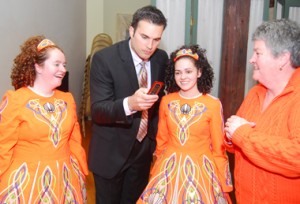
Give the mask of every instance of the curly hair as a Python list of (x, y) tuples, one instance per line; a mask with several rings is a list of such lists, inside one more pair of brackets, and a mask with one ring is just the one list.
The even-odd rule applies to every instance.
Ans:
[(254, 41), (259, 40), (263, 40), (266, 44), (269, 49), (271, 49), (273, 55), (276, 57), (283, 53), (287, 51), (291, 53), (291, 62), (293, 67), (296, 68), (300, 66), (300, 45), (299, 41), (300, 37), (300, 28), (298, 24), (294, 21), (287, 19), (278, 19), (271, 21), (263, 22), (255, 31), (252, 35), (252, 40)]
[(40, 65), (42, 65), (49, 56), (48, 55), (48, 50), (51, 49), (56, 48), (62, 51), (63, 52), (57, 45), (54, 45), (48, 46), (38, 52), (37, 47), (38, 45), (45, 37), (42, 35), (38, 36), (35, 36), (31, 37), (24, 42), (20, 47), (22, 51), (18, 54), (14, 60), (14, 63), (12, 68), (11, 79), (12, 84), (16, 90), (22, 87), (31, 86), (33, 86), (36, 77), (35, 64), (36, 63)]
[(169, 93), (176, 92), (180, 90), (180, 88), (176, 83), (174, 76), (175, 76), (175, 64), (174, 60), (178, 51), (182, 50), (183, 49), (191, 49), (193, 53), (197, 53), (199, 57), (197, 61), (193, 58), (188, 56), (183, 56), (189, 58), (193, 60), (195, 64), (195, 65), (201, 72), (201, 76), (202, 77), (198, 78), (197, 85), (199, 91), (204, 95), (210, 92), (213, 86), (214, 73), (213, 70), (206, 57), (206, 50), (199, 47), (199, 45), (194, 45), (188, 46), (184, 45), (170, 54), (170, 59), (169, 59), (166, 71), (165, 84), (166, 91)]

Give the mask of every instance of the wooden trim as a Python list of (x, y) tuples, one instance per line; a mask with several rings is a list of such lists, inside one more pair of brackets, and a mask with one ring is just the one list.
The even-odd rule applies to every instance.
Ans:
[(186, 0), (186, 7), (185, 26), (185, 43), (186, 45), (195, 44), (197, 43), (197, 34), (198, 16), (198, 0)]
[(250, 5), (250, 0), (225, 0), (224, 3), (223, 38), (223, 42), (221, 62), (219, 95), (223, 105), (224, 116), (225, 120), (233, 114), (235, 114), (240, 105), (244, 98), (245, 82), (246, 71), (247, 57), (247, 51), (248, 33), (249, 27)]
[(270, 9), (270, 0), (264, 0), (263, 16), (263, 20), (266, 21), (270, 20), (269, 19), (270, 11), (269, 13)]

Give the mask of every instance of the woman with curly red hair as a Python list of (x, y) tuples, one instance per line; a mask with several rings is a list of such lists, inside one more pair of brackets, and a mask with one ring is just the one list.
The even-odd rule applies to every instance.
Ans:
[(5, 93), (0, 108), (0, 203), (86, 203), (86, 198), (85, 177), (88, 173), (85, 152), (81, 145), (81, 137), (79, 125), (77, 121), (75, 102), (71, 94), (60, 91), (55, 89), (61, 85), (62, 80), (66, 73), (66, 61), (65, 56), (62, 50), (50, 40), (42, 36), (35, 36), (30, 38), (22, 45), (20, 54), (15, 58), (11, 76), (12, 81), (15, 91), (10, 90)]

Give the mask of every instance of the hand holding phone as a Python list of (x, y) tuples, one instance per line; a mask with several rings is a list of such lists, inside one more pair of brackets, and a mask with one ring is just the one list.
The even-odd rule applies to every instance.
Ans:
[(157, 95), (160, 91), (164, 84), (164, 83), (159, 81), (155, 81), (152, 85), (149, 91), (148, 90), (148, 94), (153, 95)]

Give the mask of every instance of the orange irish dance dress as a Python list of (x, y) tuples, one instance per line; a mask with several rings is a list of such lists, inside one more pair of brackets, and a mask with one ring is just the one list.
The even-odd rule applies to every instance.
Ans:
[(229, 203), (226, 193), (232, 190), (232, 184), (228, 160), (223, 144), (223, 122), (222, 107), (220, 101), (210, 95), (203, 95), (193, 98), (185, 98), (176, 93), (172, 93), (163, 97), (160, 105), (156, 153), (157, 158), (151, 171), (149, 182), (137, 203), (159, 203), (182, 204), (191, 203), (195, 204), (224, 203)]
[(30, 204), (41, 203), (45, 204), (76, 203), (86, 203), (86, 194), (85, 177), (88, 173), (85, 151), (81, 145), (81, 137), (80, 130), (76, 115), (76, 106), (73, 98), (70, 93), (66, 93), (56, 90), (53, 96), (49, 97), (43, 97), (36, 94), (28, 88), (24, 87), (14, 91), (8, 91), (4, 96), (0, 108), (0, 204)]

